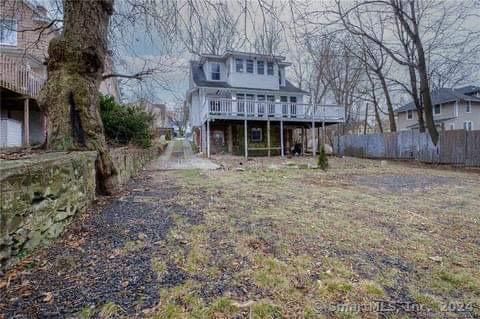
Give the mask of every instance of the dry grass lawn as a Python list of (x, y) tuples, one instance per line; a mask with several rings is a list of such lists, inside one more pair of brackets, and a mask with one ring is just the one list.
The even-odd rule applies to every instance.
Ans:
[(465, 172), (388, 162), (331, 158), (329, 171), (305, 168), (308, 159), (288, 160), (266, 159), (244, 162), (241, 158), (222, 157), (216, 159), (225, 169), (207, 172), (193, 170), (155, 173), (158, 183), (168, 179), (181, 188), (179, 196), (170, 200), (200, 215), (194, 220), (181, 214), (175, 214), (175, 226), (162, 245), (168, 252), (164, 258), (152, 258), (152, 267), (160, 278), (171, 276), (173, 272), (182, 272), (184, 279), (161, 290), (159, 305), (148, 314), (157, 318), (321, 318), (378, 318), (379, 313), (367, 308), (382, 302), (387, 308), (382, 317), (401, 318), (438, 317), (447, 313), (454, 318), (480, 316), (480, 175), (476, 172)]

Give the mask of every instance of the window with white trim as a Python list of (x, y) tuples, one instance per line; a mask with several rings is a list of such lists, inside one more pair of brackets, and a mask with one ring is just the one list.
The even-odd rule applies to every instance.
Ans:
[(246, 72), (249, 73), (253, 73), (254, 71), (254, 61), (252, 60), (246, 60)]
[(274, 66), (273, 62), (267, 62), (267, 75), (274, 75)]
[(0, 22), (0, 43), (1, 45), (5, 45), (16, 46), (17, 44), (17, 23), (16, 19), (1, 19)]
[(438, 104), (434, 105), (434, 115), (440, 115), (441, 113), (441, 104)]
[(221, 68), (219, 63), (212, 63), (211, 66), (211, 80), (219, 80), (221, 79), (220, 70)]
[(465, 121), (464, 124), (464, 129), (469, 131), (473, 130), (473, 123), (470, 121)]
[(264, 70), (264, 61), (257, 61), (257, 73), (263, 75), (264, 75), (265, 71)]
[(236, 68), (236, 72), (240, 73), (244, 72), (244, 60), (242, 59), (237, 58), (236, 60), (235, 58)]
[(409, 120), (413, 119), (413, 111), (412, 110), (408, 110), (407, 113), (407, 119)]
[(252, 128), (251, 131), (251, 141), (254, 142), (261, 142), (262, 140), (262, 128)]
[(472, 103), (468, 102), (466, 104), (466, 113), (471, 113), (471, 104)]

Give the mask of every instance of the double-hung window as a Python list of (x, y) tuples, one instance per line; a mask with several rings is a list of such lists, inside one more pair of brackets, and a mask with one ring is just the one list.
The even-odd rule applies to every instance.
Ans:
[(435, 105), (434, 106), (434, 115), (440, 115), (441, 113), (441, 105), (439, 104)]
[(254, 73), (254, 61), (252, 60), (246, 60), (246, 72), (249, 73)]
[(470, 131), (473, 129), (473, 125), (471, 121), (465, 121), (464, 124), (464, 129)]
[(244, 72), (244, 60), (242, 59), (237, 58), (236, 60), (235, 58), (236, 68), (236, 72), (240, 73)]
[(257, 73), (263, 75), (264, 75), (265, 71), (264, 70), (264, 61), (257, 61)]
[(211, 66), (211, 79), (214, 80), (219, 80), (221, 79), (220, 70), (221, 68), (219, 63), (212, 63)]
[(408, 110), (407, 113), (407, 119), (409, 120), (413, 119), (413, 111), (412, 110)]
[(0, 19), (0, 43), (1, 45), (5, 45), (16, 46), (17, 44), (17, 21), (14, 19)]
[(267, 62), (267, 75), (274, 75), (274, 66), (273, 62)]
[(251, 141), (254, 142), (261, 142), (262, 140), (262, 128), (252, 128), (251, 131)]

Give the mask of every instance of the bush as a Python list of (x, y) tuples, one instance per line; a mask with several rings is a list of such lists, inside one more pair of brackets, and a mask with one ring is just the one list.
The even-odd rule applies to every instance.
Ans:
[(116, 103), (112, 97), (108, 96), (102, 96), (100, 104), (100, 112), (107, 140), (111, 142), (122, 144), (127, 144), (131, 143), (146, 148), (151, 147), (153, 135), (152, 133), (153, 115), (143, 110), (136, 107), (123, 105)]
[(325, 171), (328, 167), (328, 158), (323, 145), (322, 145), (320, 149), (320, 152), (318, 158), (318, 167), (323, 170)]

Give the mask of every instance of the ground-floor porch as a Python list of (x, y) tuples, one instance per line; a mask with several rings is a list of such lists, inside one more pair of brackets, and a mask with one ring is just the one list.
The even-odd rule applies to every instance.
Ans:
[(43, 143), (46, 135), (46, 122), (43, 113), (41, 112), (35, 99), (12, 91), (0, 86), (0, 148), (4, 148), (28, 146)]
[(213, 154), (226, 154), (239, 155), (247, 157), (252, 156), (282, 156), (295, 155), (316, 154), (320, 143), (324, 143), (321, 139), (323, 128), (329, 124), (320, 122), (291, 121), (271, 120), (245, 119), (241, 120), (209, 119), (200, 127), (194, 128), (194, 142), (201, 152), (208, 157)]

